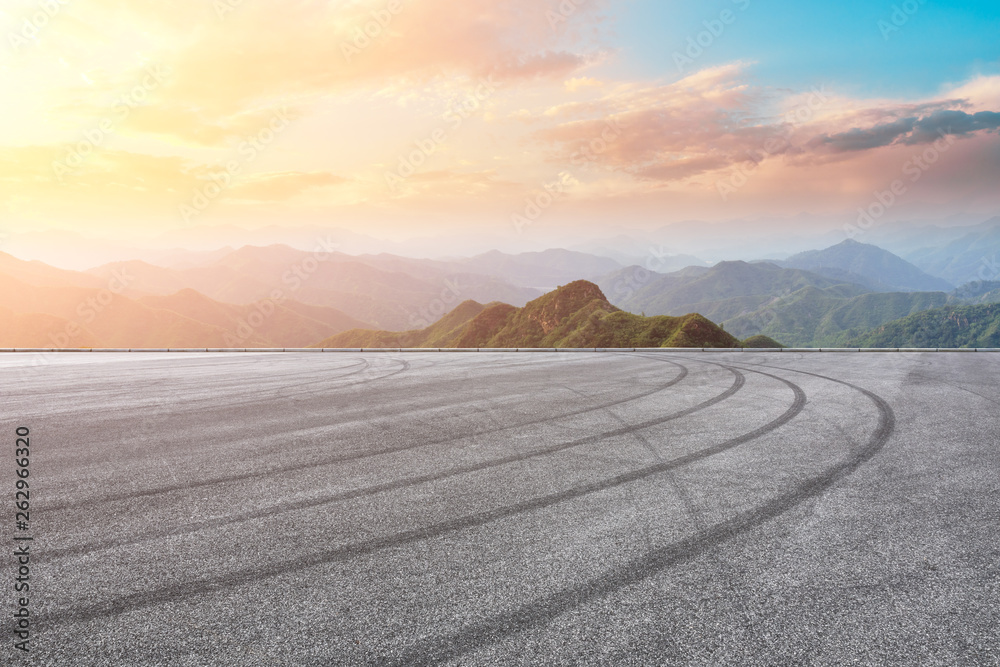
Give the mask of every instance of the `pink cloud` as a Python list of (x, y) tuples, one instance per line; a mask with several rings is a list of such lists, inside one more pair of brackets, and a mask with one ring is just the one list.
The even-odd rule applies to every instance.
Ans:
[[(597, 100), (569, 103), (548, 109), (542, 116), (555, 120), (533, 136), (548, 148), (551, 161), (580, 165), (592, 163), (610, 170), (625, 172), (636, 179), (669, 182), (778, 159), (791, 168), (855, 160), (869, 152), (895, 145), (917, 146), (932, 143), (943, 136), (964, 137), (1000, 130), (1000, 112), (977, 109), (975, 101), (954, 96), (918, 102), (882, 102), (865, 104), (818, 91), (802, 96), (782, 114), (780, 97), (776, 92), (752, 88), (746, 82), (742, 65), (736, 64), (701, 71), (675, 83), (637, 88), (622, 88)], [(611, 120), (617, 129), (610, 138), (606, 129)]]

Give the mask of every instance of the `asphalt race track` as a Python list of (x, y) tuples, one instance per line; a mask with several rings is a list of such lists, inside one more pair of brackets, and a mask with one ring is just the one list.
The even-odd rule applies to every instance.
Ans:
[[(533, 665), (824, 664), (999, 665), (1000, 640), (1000, 353), (400, 353), (0, 354), (0, 421), (8, 453), (0, 464), (3, 497), (13, 499), (15, 427), (31, 428), (31, 651), (27, 660), (12, 648), (14, 558), (0, 562), (5, 619), (0, 663), (46, 665)], [(9, 499), (3, 516), (4, 552), (10, 554), (15, 509)]]

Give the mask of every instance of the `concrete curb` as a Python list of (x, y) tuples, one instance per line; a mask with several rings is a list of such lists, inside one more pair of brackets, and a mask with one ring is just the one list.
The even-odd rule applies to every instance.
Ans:
[(891, 352), (916, 353), (943, 352), (1000, 352), (1000, 348), (0, 348), (0, 353), (80, 353), (84, 352), (143, 353), (334, 353), (423, 353), (431, 352), (532, 353), (628, 353), (632, 352), (685, 353), (828, 353)]

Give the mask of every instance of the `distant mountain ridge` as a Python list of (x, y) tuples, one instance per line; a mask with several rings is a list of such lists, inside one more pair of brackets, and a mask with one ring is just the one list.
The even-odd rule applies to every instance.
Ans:
[[(787, 295), (806, 287), (825, 289), (840, 286), (842, 281), (799, 269), (783, 268), (771, 263), (751, 263), (740, 261), (725, 261), (710, 267), (690, 267), (681, 271), (665, 274), (653, 273), (639, 267), (630, 267), (604, 277), (599, 282), (614, 304), (631, 312), (643, 312), (649, 315), (678, 315), (691, 312), (697, 312), (714, 321), (723, 321), (741, 314), (755, 311), (781, 295)], [(870, 291), (856, 284), (838, 287), (841, 291), (852, 296)]]
[(938, 245), (927, 247), (907, 253), (907, 258), (926, 271), (943, 277), (956, 285), (960, 285), (974, 281), (991, 281), (1000, 280), (1000, 215), (973, 227), (967, 228), (968, 232), (959, 238)]
[(611, 304), (596, 284), (580, 280), (558, 288), (519, 308), (501, 303), (481, 304), (469, 301), (463, 303), (435, 324), (420, 330), (400, 332), (354, 330), (339, 334), (317, 343), (315, 347), (339, 348), (387, 347), (517, 348), (550, 347), (570, 348), (577, 347), (739, 347), (738, 340), (701, 315), (644, 317), (622, 311)]
[(757, 310), (725, 320), (721, 323), (734, 335), (743, 337), (760, 334), (772, 337), (786, 345), (798, 347), (838, 347), (846, 344), (847, 339), (872, 327), (927, 309), (941, 307), (950, 301), (949, 294), (942, 292), (874, 292), (857, 295), (846, 293), (839, 286), (823, 289), (808, 287), (775, 299)]
[(857, 283), (876, 291), (947, 291), (955, 286), (945, 280), (928, 274), (912, 264), (888, 251), (876, 246), (849, 239), (839, 244), (820, 250), (807, 251), (793, 256), (778, 264), (783, 267), (803, 269), (844, 282)]
[(474, 256), (464, 263), (466, 271), (488, 274), (505, 280), (513, 284), (540, 289), (548, 289), (580, 279), (591, 280), (621, 268), (618, 262), (610, 258), (562, 249), (550, 249), (540, 252), (525, 252), (514, 255), (493, 251)]
[[(667, 274), (639, 266), (622, 267), (613, 259), (560, 248), (515, 254), (492, 251), (469, 258), (418, 259), (385, 253), (353, 256), (331, 250), (322, 256), (282, 245), (251, 247), (190, 257), (185, 268), (167, 268), (140, 261), (118, 262), (86, 271), (68, 271), (0, 252), (0, 347), (301, 347), (337, 337), (342, 347), (640, 347), (679, 344), (671, 337), (685, 329), (674, 320), (699, 317), (731, 338), (755, 338), (755, 344), (826, 348), (846, 345), (900, 320), (948, 307), (1000, 303), (1000, 279), (971, 281), (956, 289), (879, 247), (847, 240), (821, 250), (808, 251), (782, 261), (724, 261), (712, 266), (692, 265)], [(1000, 229), (1000, 219), (975, 227), (971, 248)], [(910, 320), (934, 327), (944, 342), (957, 337), (928, 318)], [(550, 281), (563, 286), (546, 292), (530, 286)], [(921, 334), (928, 347), (944, 347), (929, 334)], [(913, 290), (919, 285), (938, 285), (936, 290)], [(593, 281), (578, 279), (600, 272)]]
[[(698, 312), (725, 327), (727, 331), (740, 338), (763, 335), (787, 345), (802, 347), (836, 347), (874, 327), (929, 309), (965, 303), (983, 303), (1000, 300), (1000, 283), (981, 282), (953, 291), (947, 282), (927, 274), (896, 256), (878, 247), (849, 240), (825, 249), (802, 253), (785, 261), (721, 262), (710, 268), (694, 267), (668, 274), (653, 273), (638, 267), (628, 267), (602, 278), (600, 284), (615, 305), (633, 312), (658, 315)], [(932, 290), (913, 291), (920, 286), (936, 287)]]
[(465, 299), (500, 300), (521, 304), (540, 295), (541, 291), (512, 284), (495, 277), (461, 269), (455, 264), (430, 260), (416, 260), (389, 255), (353, 256), (335, 252), (310, 253), (279, 244), (265, 247), (244, 246), (204, 266), (181, 270), (169, 269), (141, 262), (117, 262), (92, 269), (86, 273), (106, 281), (117, 271), (127, 271), (132, 277), (125, 294), (129, 296), (168, 295), (189, 288), (224, 303), (247, 304), (270, 298), (277, 290), (286, 298), (313, 305), (334, 308), (360, 321), (387, 328), (403, 328), (419, 322), (432, 321), (446, 311), (438, 302), (450, 305)]
[(302, 347), (322, 337), (366, 324), (337, 310), (300, 303), (290, 299), (266, 300), (241, 305), (221, 303), (190, 289), (171, 295), (131, 298), (111, 287), (33, 286), (0, 273), (0, 347), (64, 348), (69, 347), (159, 348), (172, 347)]

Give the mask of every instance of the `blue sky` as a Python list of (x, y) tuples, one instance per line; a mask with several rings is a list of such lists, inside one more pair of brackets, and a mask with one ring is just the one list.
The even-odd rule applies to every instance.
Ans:
[[(7, 103), (0, 110), (0, 211), (13, 229), (100, 228), (110, 235), (129, 235), (200, 226), (293, 224), (335, 220), (348, 228), (407, 238), (415, 229), (512, 236), (648, 227), (684, 220), (797, 219), (803, 213), (834, 225), (854, 224), (862, 211), (878, 210), (887, 187), (902, 191), (882, 221), (974, 216), (985, 220), (1000, 213), (1000, 1), (904, 0), (465, 0), (407, 0), (388, 13), (386, 0), (253, 0), (221, 16), (208, 0), (65, 2), (50, 20), (35, 0), (3, 0), (0, 20), (10, 30), (0, 76)], [(700, 37), (703, 49), (680, 72), (674, 56)], [(715, 21), (717, 36), (703, 25)]]
[(875, 97), (886, 96), (915, 97), (933, 94), (947, 84), (966, 80), (978, 74), (996, 74), (1000, 68), (1000, 1), (959, 2), (952, 0), (898, 1), (876, 0), (841, 0), (837, 2), (807, 2), (788, 0), (709, 0), (697, 2), (674, 0), (632, 0), (624, 5), (616, 23), (626, 65), (643, 76), (679, 78), (673, 54), (687, 49), (689, 39), (706, 29), (702, 22), (716, 20), (725, 9), (736, 17), (695, 62), (698, 68), (740, 60), (756, 63), (751, 70), (760, 85), (801, 89), (821, 84), (831, 84), (844, 93)]

